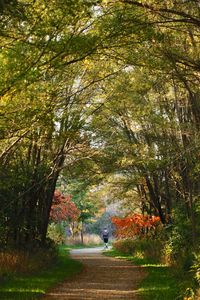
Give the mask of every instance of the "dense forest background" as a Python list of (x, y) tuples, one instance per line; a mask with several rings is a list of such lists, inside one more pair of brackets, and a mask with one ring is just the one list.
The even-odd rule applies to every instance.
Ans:
[(29, 248), (36, 244), (41, 246), (46, 243), (47, 230), (53, 198), (59, 176), (63, 175), (68, 185), (76, 181), (83, 192), (97, 188), (106, 194), (110, 202), (116, 201), (131, 212), (137, 211), (144, 215), (159, 216), (164, 229), (163, 238), (171, 247), (170, 251), (176, 257), (190, 257), (194, 255), (199, 262), (200, 202), (200, 85), (200, 5), (198, 0), (160, 1), (155, 0), (135, 1), (129, 0), (107, 1), (29, 0), (0, 1), (0, 179), (0, 241), (1, 247)]

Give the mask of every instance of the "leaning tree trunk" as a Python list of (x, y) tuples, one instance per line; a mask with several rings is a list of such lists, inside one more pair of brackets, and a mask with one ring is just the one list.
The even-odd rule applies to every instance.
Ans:
[(81, 244), (85, 243), (84, 242), (84, 233), (83, 232), (84, 228), (84, 224), (82, 220), (81, 225), (81, 233), (80, 231), (81, 237)]
[(165, 224), (166, 224), (165, 216), (164, 215), (162, 210), (160, 201), (159, 200), (159, 195), (155, 192), (152, 184), (148, 176), (145, 177), (147, 185), (149, 191), (150, 199), (156, 212), (159, 216), (162, 223)]

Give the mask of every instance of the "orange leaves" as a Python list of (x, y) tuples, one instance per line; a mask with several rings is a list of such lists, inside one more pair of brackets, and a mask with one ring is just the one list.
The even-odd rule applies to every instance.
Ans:
[(62, 195), (59, 191), (55, 191), (53, 200), (50, 213), (50, 219), (55, 222), (67, 221), (72, 222), (70, 221), (75, 221), (77, 220), (79, 215), (80, 215), (80, 212), (77, 207), (72, 200), (71, 201), (72, 196), (66, 196)]
[(137, 235), (141, 237), (153, 233), (155, 234), (155, 231), (157, 226), (160, 222), (160, 218), (156, 216), (151, 216), (139, 214), (133, 214), (135, 215), (131, 215), (124, 218), (114, 217), (113, 216), (112, 221), (116, 227), (116, 234), (118, 237), (125, 238), (131, 238)]

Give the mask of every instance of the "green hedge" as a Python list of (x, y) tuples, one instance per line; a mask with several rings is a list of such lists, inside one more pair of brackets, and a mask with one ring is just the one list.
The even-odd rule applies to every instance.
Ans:
[(113, 248), (120, 252), (125, 253), (123, 254), (131, 255), (136, 257), (145, 258), (150, 258), (154, 260), (155, 261), (161, 261), (162, 253), (162, 247), (161, 242), (157, 241), (157, 240), (137, 239), (134, 240), (130, 239), (125, 239), (123, 240), (119, 240), (114, 242), (113, 244)]

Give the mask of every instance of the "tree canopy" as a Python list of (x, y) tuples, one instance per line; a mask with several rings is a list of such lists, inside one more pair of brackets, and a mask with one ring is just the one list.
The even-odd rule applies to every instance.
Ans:
[(199, 149), (200, 133), (199, 51), (200, 9), (198, 1), (164, 1), (148, 0), (144, 2), (128, 0), (110, 1), (20, 1), (2, 1), (0, 8), (0, 96), (0, 199), (1, 203), (0, 218), (1, 244), (23, 247), (34, 242), (44, 244), (57, 181), (61, 173), (69, 180), (83, 181), (87, 188), (101, 185), (109, 187), (113, 199), (122, 201), (131, 211), (138, 210), (143, 214), (158, 216), (165, 226), (176, 223), (180, 214), (184, 216), (188, 229), (192, 233), (189, 241), (195, 248), (199, 241), (199, 204), (200, 180)]

